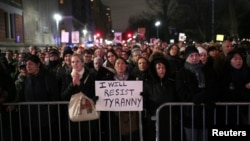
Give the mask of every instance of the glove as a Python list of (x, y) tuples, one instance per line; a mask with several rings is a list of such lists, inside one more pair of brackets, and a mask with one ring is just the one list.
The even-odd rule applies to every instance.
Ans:
[(146, 94), (144, 92), (140, 92), (140, 96), (144, 96)]
[(99, 96), (95, 96), (93, 97), (93, 101), (96, 105), (96, 103), (99, 98)]

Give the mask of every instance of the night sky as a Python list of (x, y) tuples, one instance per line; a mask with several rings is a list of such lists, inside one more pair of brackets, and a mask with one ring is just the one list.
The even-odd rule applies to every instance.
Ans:
[(146, 11), (146, 7), (145, 0), (102, 0), (102, 1), (105, 5), (110, 7), (111, 9), (111, 15), (113, 22), (112, 22), (115, 32), (123, 32), (126, 28), (128, 24), (128, 20), (130, 16), (138, 15), (144, 11)]

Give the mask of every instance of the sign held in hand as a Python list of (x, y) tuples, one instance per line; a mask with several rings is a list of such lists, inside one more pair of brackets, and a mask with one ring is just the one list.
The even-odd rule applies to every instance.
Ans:
[(142, 81), (95, 81), (95, 88), (96, 94), (99, 98), (97, 102), (96, 103), (96, 109), (99, 111), (142, 111), (143, 109), (143, 99), (141, 95), (140, 94), (142, 91)]

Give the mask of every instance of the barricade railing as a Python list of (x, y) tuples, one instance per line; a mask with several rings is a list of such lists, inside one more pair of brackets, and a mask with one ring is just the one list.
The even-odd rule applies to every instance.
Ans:
[(68, 102), (62, 101), (54, 101), (52, 102), (31, 102), (9, 103), (5, 103), (1, 106), (0, 119), (0, 141), (83, 141), (147, 141), (149, 140), (148, 136), (149, 132), (144, 132), (145, 128), (150, 127), (145, 125), (150, 119), (155, 122), (155, 137), (157, 141), (207, 141), (211, 138), (214, 140), (212, 136), (212, 129), (221, 129), (226, 130), (230, 129), (235, 130), (249, 130), (243, 127), (249, 127), (250, 123), (250, 103), (221, 103), (200, 105), (196, 105), (192, 103), (166, 103), (157, 108), (156, 118), (148, 118), (144, 112), (101, 112), (101, 116), (99, 120), (80, 122), (71, 122), (68, 117)]
[(68, 115), (68, 102), (62, 101), (55, 101), (51, 102), (31, 102), (9, 103), (5, 103), (1, 106), (0, 117), (0, 141), (143, 141), (142, 131), (141, 112), (116, 112), (102, 111), (100, 119), (96, 120), (80, 122), (73, 122), (69, 120)]
[[(250, 129), (250, 103), (242, 102), (227, 103), (225, 102), (218, 103), (212, 104), (214, 103), (202, 104), (196, 105), (192, 103), (179, 103), (165, 103), (158, 107), (156, 114), (156, 141), (206, 141), (215, 140), (219, 136), (230, 136), (230, 131), (242, 132), (243, 130), (244, 133), (248, 132), (248, 134), (246, 135), (237, 134), (236, 136), (248, 136), (245, 138), (249, 139)], [(218, 139), (223, 139), (222, 137)], [(225, 133), (229, 133), (228, 135)]]

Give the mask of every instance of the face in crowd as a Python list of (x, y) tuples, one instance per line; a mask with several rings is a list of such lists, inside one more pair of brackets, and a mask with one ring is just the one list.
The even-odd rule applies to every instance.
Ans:
[(187, 56), (186, 61), (187, 62), (191, 64), (198, 64), (200, 61), (200, 54), (199, 56), (198, 52), (194, 52), (192, 53), (191, 53)]
[(83, 60), (80, 54), (74, 54), (71, 58), (71, 65), (74, 70), (79, 72), (83, 69), (84, 65)]
[(162, 63), (157, 63), (155, 67), (156, 67), (155, 70), (156, 68), (156, 72), (158, 76), (160, 79), (164, 78), (164, 77), (166, 73), (166, 66)]
[(145, 58), (141, 57), (142, 58), (139, 58), (137, 63), (138, 65), (139, 70), (141, 71), (145, 71), (148, 67), (148, 62)]
[(115, 62), (115, 65), (114, 66), (117, 73), (118, 74), (125, 74), (127, 69), (127, 64), (126, 60), (122, 58), (118, 58)]

